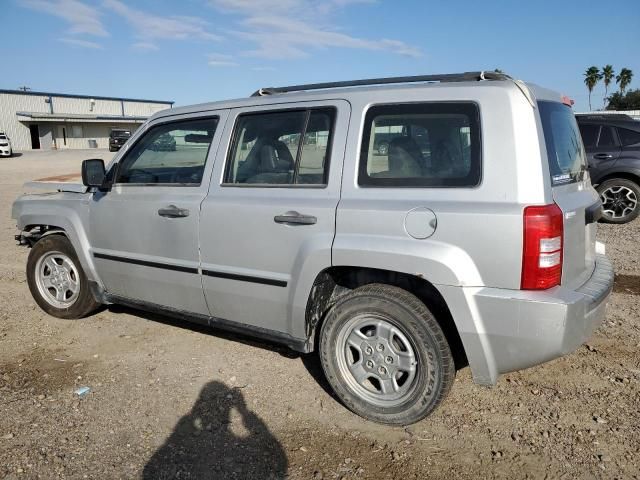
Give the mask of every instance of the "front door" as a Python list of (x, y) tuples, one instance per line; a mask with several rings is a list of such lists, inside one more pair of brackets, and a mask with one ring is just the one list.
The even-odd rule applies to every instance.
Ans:
[(219, 150), (209, 193), (202, 206), (200, 235), (203, 285), (211, 316), (302, 338), (305, 334), (303, 321), (307, 298), (316, 274), (331, 263), (331, 248), (335, 231), (335, 213), (339, 198), (344, 148), (350, 110), (346, 101), (304, 103), (297, 108), (276, 106), (240, 109), (231, 111), (224, 139), (230, 138), (230, 144)]
[(203, 293), (199, 269), (198, 229), (200, 205), (206, 194), (216, 148), (227, 112), (220, 111), (201, 116), (183, 116), (169, 120), (159, 119), (139, 134), (132, 145), (118, 160), (118, 168), (111, 191), (94, 193), (90, 206), (91, 242), (96, 269), (108, 293), (145, 304), (152, 304), (192, 313), (207, 315), (208, 311)]

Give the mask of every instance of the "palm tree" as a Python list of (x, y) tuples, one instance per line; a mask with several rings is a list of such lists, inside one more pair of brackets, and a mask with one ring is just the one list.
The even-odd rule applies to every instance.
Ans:
[(616, 76), (616, 81), (619, 85), (621, 94), (623, 94), (628, 86), (631, 82), (633, 75), (632, 70), (626, 68), (622, 68), (619, 75)]
[(605, 65), (602, 70), (602, 77), (605, 88), (605, 94), (603, 98), (603, 108), (604, 108), (608, 95), (608, 88), (611, 82), (615, 76), (615, 72), (612, 65)]
[(594, 66), (590, 66), (586, 71), (584, 75), (585, 77), (584, 82), (588, 89), (589, 93), (589, 109), (592, 110), (591, 103), (591, 95), (594, 88), (599, 81), (602, 77), (598, 67)]

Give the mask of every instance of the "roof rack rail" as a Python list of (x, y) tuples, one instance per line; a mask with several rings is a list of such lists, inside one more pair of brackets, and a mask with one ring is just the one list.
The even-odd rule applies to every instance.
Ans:
[(252, 97), (291, 92), (313, 90), (372, 85), (374, 85), (428, 82), (456, 82), (469, 81), (492, 80), (513, 80), (507, 74), (490, 71), (478, 71), (476, 72), (469, 72), (445, 74), (439, 74), (412, 76), (376, 78), (346, 81), (306, 84), (281, 87), (274, 87), (262, 88), (253, 93)]

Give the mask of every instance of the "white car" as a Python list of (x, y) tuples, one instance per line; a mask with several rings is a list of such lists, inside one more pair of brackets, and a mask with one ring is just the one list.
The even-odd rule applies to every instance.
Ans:
[(5, 156), (9, 157), (12, 156), (12, 149), (10, 140), (7, 135), (2, 132), (0, 132), (0, 156)]

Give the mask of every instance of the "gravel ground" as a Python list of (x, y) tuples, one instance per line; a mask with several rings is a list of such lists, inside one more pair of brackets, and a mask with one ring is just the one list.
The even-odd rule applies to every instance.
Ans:
[[(640, 266), (638, 252), (640, 221), (624, 226), (600, 225), (600, 235), (619, 275), (606, 320), (590, 342), (572, 354), (539, 367), (504, 375), (493, 389), (473, 385), (468, 367), (459, 371), (449, 398), (427, 419), (408, 428), (391, 428), (369, 423), (350, 413), (330, 394), (315, 356), (298, 356), (282, 348), (216, 332), (121, 307), (110, 307), (82, 321), (65, 321), (46, 316), (33, 302), (26, 284), (24, 270), (28, 250), (14, 245), (15, 226), (10, 217), (11, 201), (23, 191), (24, 180), (78, 170), (80, 159), (97, 156), (94, 152), (31, 152), (12, 159), (0, 159), (0, 479), (44, 478), (135, 478), (154, 479), (237, 478), (344, 479), (491, 478), (640, 478)], [(92, 388), (82, 399), (72, 392), (81, 385)], [(111, 154), (99, 152), (106, 160)]]

